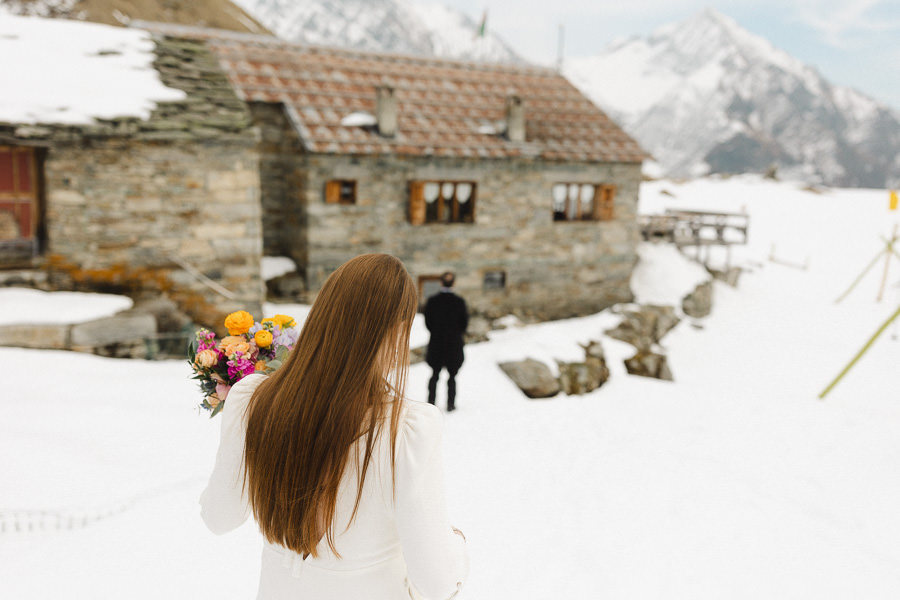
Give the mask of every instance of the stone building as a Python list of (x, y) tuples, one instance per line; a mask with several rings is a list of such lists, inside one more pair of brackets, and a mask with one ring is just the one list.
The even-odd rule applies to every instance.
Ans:
[(388, 252), (402, 258), (418, 282), (423, 299), (436, 288), (436, 279), (445, 269), (457, 272), (457, 286), (475, 311), (496, 316), (512, 311), (552, 318), (593, 312), (631, 298), (629, 283), (639, 237), (636, 210), (644, 151), (558, 72), (543, 68), (464, 62), (291, 44), (266, 37), (195, 31), (215, 54), (240, 98), (246, 101), (260, 132), (260, 169), (265, 254), (293, 257), (312, 295), (343, 261), (362, 252)]
[[(262, 36), (144, 23), (156, 40), (156, 67), (164, 84), (187, 92), (184, 101), (159, 103), (149, 119), (118, 119), (80, 128), (0, 125), (0, 146), (32, 161), (34, 220), (29, 225), (38, 253), (28, 260), (67, 280), (145, 277), (175, 296), (195, 318), (240, 306), (254, 310), (264, 298), (259, 264), (262, 255), (289, 256), (296, 262), (310, 301), (329, 274), (352, 255), (387, 251), (403, 260), (427, 297), (445, 269), (457, 272), (457, 286), (474, 311), (495, 317), (511, 311), (551, 318), (590, 313), (631, 298), (629, 283), (639, 237), (636, 213), (643, 150), (560, 74), (541, 68), (463, 62), (300, 45)], [(25, 247), (3, 241), (4, 262)]]
[[(44, 117), (49, 122), (16, 122), (8, 105), (0, 101), (0, 281), (53, 289), (104, 291), (135, 296), (166, 294), (197, 322), (218, 322), (222, 313), (246, 307), (258, 312), (265, 292), (260, 273), (262, 246), (260, 222), (258, 140), (247, 105), (237, 98), (215, 58), (201, 41), (159, 37), (153, 41), (148, 34), (101, 25), (17, 17), (5, 42), (26, 44), (30, 33), (38, 38), (67, 36), (73, 47), (57, 44), (60, 53), (80, 51), (85, 38), (102, 37), (89, 55), (74, 63), (87, 71), (103, 68), (103, 61), (133, 60), (117, 32), (145, 35), (155, 76), (181, 99), (158, 102), (148, 116), (93, 118), (88, 124), (63, 122), (76, 107)], [(114, 70), (106, 74), (90, 102), (102, 109), (105, 96), (131, 94)], [(76, 91), (61, 90), (57, 102), (75, 102)], [(27, 57), (30, 47), (7, 55)]]

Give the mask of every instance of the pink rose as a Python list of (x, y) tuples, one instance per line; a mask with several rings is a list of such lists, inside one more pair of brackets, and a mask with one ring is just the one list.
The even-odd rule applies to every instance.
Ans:
[[(215, 408), (219, 402), (225, 401), (226, 398), (232, 386), (222, 383), (217, 383), (216, 388), (216, 393), (208, 398), (208, 402)], [(210, 400), (215, 396), (216, 397), (215, 404)]]

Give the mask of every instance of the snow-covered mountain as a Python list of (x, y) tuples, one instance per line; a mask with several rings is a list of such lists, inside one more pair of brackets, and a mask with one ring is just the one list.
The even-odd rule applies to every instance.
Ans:
[(483, 37), (478, 35), (479, 24), (466, 15), (436, 2), (414, 2), (410, 0), (235, 0), (237, 4), (261, 22), (278, 36), (286, 40), (363, 49), (495, 62), (524, 62), (505, 42), (488, 31)]
[(659, 28), (646, 37), (635, 37), (614, 45), (598, 56), (568, 60), (563, 67), (567, 77), (613, 117), (653, 155), (662, 171), (670, 175), (692, 175), (708, 172), (763, 172), (776, 165), (780, 175), (843, 186), (883, 187), (900, 185), (900, 114), (854, 90), (830, 84), (817, 71), (740, 27), (735, 21), (709, 8), (687, 21)]

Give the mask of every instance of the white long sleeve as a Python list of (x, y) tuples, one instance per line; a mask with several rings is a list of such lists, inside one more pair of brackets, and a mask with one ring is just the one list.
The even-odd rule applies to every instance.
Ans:
[(242, 464), (245, 439), (245, 426), (244, 421), (247, 404), (253, 392), (265, 376), (259, 375), (250, 375), (239, 382), (230, 390), (224, 408), (220, 414), (221, 424), (220, 442), (215, 464), (207, 486), (200, 497), (201, 515), (208, 528), (215, 534), (222, 534), (232, 530), (244, 523), (250, 514), (250, 504), (243, 483), (243, 471)]
[(398, 435), (395, 471), (396, 475), (395, 515), (404, 558), (407, 564), (409, 580), (417, 592), (429, 600), (445, 600), (454, 596), (467, 577), (469, 565), (465, 540), (452, 530), (447, 513), (441, 453), (443, 418), (441, 412), (434, 406), (422, 403), (410, 403), (405, 421)]

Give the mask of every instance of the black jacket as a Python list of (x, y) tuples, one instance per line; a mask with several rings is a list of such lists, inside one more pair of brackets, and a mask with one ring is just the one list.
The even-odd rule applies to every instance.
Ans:
[(468, 323), (468, 313), (466, 303), (460, 296), (448, 291), (442, 291), (428, 298), (424, 311), (426, 326), (431, 334), (426, 354), (426, 362), (434, 368), (446, 367), (450, 369), (457, 369), (462, 365), (464, 357), (463, 352), (464, 336)]

